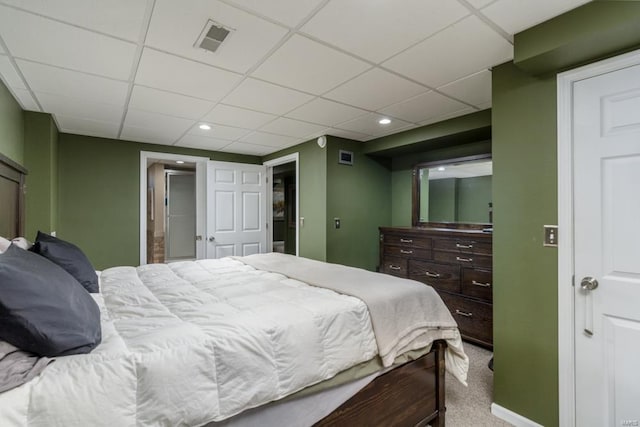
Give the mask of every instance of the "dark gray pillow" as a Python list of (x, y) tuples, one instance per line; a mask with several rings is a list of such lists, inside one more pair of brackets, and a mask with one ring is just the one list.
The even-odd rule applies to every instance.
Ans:
[(65, 270), (75, 278), (88, 292), (93, 293), (99, 292), (98, 278), (94, 268), (84, 253), (78, 247), (73, 244), (42, 232), (38, 231), (35, 243), (30, 250), (47, 258)]
[(96, 347), (101, 341), (100, 310), (91, 296), (70, 274), (44, 257), (11, 245), (0, 257), (0, 340), (6, 341), (22, 350), (49, 357), (87, 353)]

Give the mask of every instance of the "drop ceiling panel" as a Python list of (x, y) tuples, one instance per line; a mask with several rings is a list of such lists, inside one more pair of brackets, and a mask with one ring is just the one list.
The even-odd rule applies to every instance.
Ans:
[(281, 115), (307, 102), (313, 98), (311, 95), (305, 94), (297, 91), (254, 79), (248, 78), (241, 83), (231, 94), (224, 99), (224, 103), (233, 105), (239, 107)]
[(18, 101), (24, 110), (31, 111), (41, 111), (38, 105), (29, 91), (25, 89), (16, 88), (11, 90), (17, 98)]
[(323, 131), (327, 127), (321, 125), (313, 124), (287, 118), (281, 117), (262, 127), (260, 130), (266, 132), (294, 137), (302, 138), (312, 134)]
[(369, 64), (304, 37), (298, 35), (294, 35), (272, 55), (254, 72), (253, 76), (299, 90), (316, 94), (321, 94), (333, 88), (370, 68)]
[[(286, 28), (272, 23), (216, 0), (192, 0), (187, 4), (173, 0), (156, 0), (151, 23), (146, 40), (147, 45), (182, 56), (241, 73), (245, 72), (267, 54), (288, 32)], [(215, 53), (208, 52), (194, 46), (209, 19), (225, 27), (233, 30)]]
[(378, 134), (385, 133), (401, 128), (407, 127), (411, 123), (397, 119), (392, 120), (391, 124), (383, 125), (379, 124), (378, 121), (385, 116), (381, 114), (371, 113), (366, 115), (338, 125), (336, 126), (337, 128), (351, 131), (371, 136), (374, 136)]
[(124, 108), (113, 104), (108, 104), (90, 101), (85, 98), (73, 98), (61, 95), (41, 92), (36, 92), (35, 95), (44, 110), (53, 114), (76, 118), (81, 118), (112, 123), (119, 123), (122, 119)]
[(247, 143), (241, 142), (235, 142), (220, 150), (226, 152), (242, 154), (251, 155), (255, 155), (260, 156), (268, 154), (274, 151), (274, 147), (270, 147)]
[(27, 89), (22, 79), (17, 72), (10, 60), (7, 56), (0, 56), (0, 74), (6, 86), (17, 89)]
[(245, 109), (222, 104), (218, 104), (206, 115), (202, 119), (207, 122), (226, 125), (251, 129), (256, 129), (278, 117), (274, 115)]
[(6, 4), (13, 5), (42, 15), (107, 34), (133, 41), (137, 41), (141, 31), (148, 0), (111, 0), (107, 1), (99, 0), (41, 0), (37, 1), (29, 0), (2, 0)]
[(326, 134), (338, 137), (345, 138), (358, 141), (364, 141), (372, 137), (369, 135), (342, 129), (334, 128), (330, 128), (332, 129), (327, 130)]
[(467, 0), (474, 8), (479, 9), (484, 7), (498, 0)]
[(300, 21), (311, 13), (322, 0), (272, 0), (268, 1), (260, 0), (231, 0), (229, 2), (248, 9), (256, 13), (284, 24), (290, 27), (296, 27)]
[(310, 122), (314, 122), (323, 125), (330, 126), (367, 114), (367, 111), (328, 100), (320, 98), (316, 98), (310, 102), (298, 108), (287, 114), (288, 117)]
[(124, 106), (129, 88), (127, 83), (106, 78), (25, 61), (17, 60), (17, 64), (27, 81), (31, 89), (36, 92), (43, 92), (68, 96), (74, 98), (82, 98), (90, 101), (106, 103)]
[(438, 88), (442, 92), (453, 97), (475, 106), (479, 106), (491, 102), (491, 72), (487, 70), (483, 71), (461, 79)]
[(476, 17), (472, 16), (452, 26), (386, 62), (382, 65), (403, 74), (432, 87), (438, 87), (463, 77), (509, 60), (513, 58), (513, 46)]
[(460, 110), (440, 116), (436, 116), (419, 123), (421, 126), (439, 122), (456, 117), (471, 113), (477, 110), (472, 107), (467, 107)]
[(469, 106), (433, 91), (419, 95), (410, 99), (379, 110), (381, 114), (402, 119), (409, 122), (417, 123), (432, 117), (440, 116), (466, 108)]
[(210, 138), (198, 135), (191, 134), (187, 134), (180, 139), (175, 145), (178, 146), (202, 149), (209, 150), (219, 150), (227, 146), (231, 143), (229, 140), (225, 140), (214, 138)]
[(154, 129), (176, 136), (174, 139), (175, 140), (195, 123), (193, 120), (170, 116), (133, 109), (128, 109), (125, 121), (125, 126), (131, 126)]
[(520, 0), (498, 0), (482, 10), (482, 13), (510, 34), (514, 34), (524, 30), (581, 5), (589, 2), (591, 0), (538, 0), (534, 2), (528, 2)]
[(324, 97), (335, 100), (354, 106), (370, 110), (376, 110), (426, 91), (426, 88), (417, 84), (381, 69), (375, 68), (338, 87), (325, 95)]
[(468, 14), (468, 10), (456, 1), (446, 0), (403, 0), (402, 2), (390, 1), (350, 0), (331, 2), (315, 15), (301, 30), (320, 39), (374, 62), (378, 63), (451, 24)]
[(299, 138), (272, 134), (263, 132), (256, 131), (249, 134), (242, 138), (241, 138), (240, 142), (245, 142), (260, 145), (275, 147), (282, 147), (286, 145), (295, 143), (295, 142), (299, 141)]
[(85, 119), (74, 117), (69, 117), (61, 115), (55, 115), (56, 121), (60, 128), (59, 130), (64, 133), (67, 133), (100, 137), (107, 138), (117, 138), (119, 129), (119, 124)]
[(231, 141), (241, 138), (251, 132), (251, 130), (236, 127), (232, 127), (223, 125), (215, 124), (209, 124), (212, 129), (206, 130), (201, 129), (197, 126), (194, 126), (189, 132), (189, 134), (205, 137), (221, 139)]
[(131, 108), (168, 115), (192, 119), (198, 119), (212, 109), (215, 103), (208, 101), (196, 98), (150, 88), (136, 85), (133, 89), (129, 105)]
[[(76, 70), (119, 79), (129, 79), (137, 45), (61, 23), (3, 6), (0, 6), (0, 27), (2, 27), (2, 36), (10, 52), (13, 56)], [(23, 31), (29, 27), (32, 31)]]
[(241, 80), (241, 75), (223, 70), (207, 65), (164, 53), (151, 49), (145, 48), (142, 55), (135, 80), (137, 84), (148, 86), (208, 100), (217, 101), (232, 89)]

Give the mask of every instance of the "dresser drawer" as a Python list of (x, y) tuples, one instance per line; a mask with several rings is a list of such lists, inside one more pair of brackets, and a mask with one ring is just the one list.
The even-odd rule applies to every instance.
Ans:
[(418, 248), (400, 246), (384, 245), (384, 253), (385, 257), (389, 256), (396, 257), (415, 258), (424, 259), (431, 259), (432, 255), (431, 250)]
[(492, 317), (492, 305), (468, 299), (464, 297), (441, 292), (440, 295), (458, 324), (462, 337), (485, 344), (492, 345), (493, 340)]
[(417, 248), (430, 249), (432, 245), (430, 238), (426, 237), (410, 235), (394, 234), (383, 234), (383, 243), (386, 245), (392, 245), (396, 246)]
[(437, 289), (455, 292), (460, 292), (460, 268), (455, 265), (450, 265), (413, 260), (409, 260), (408, 266), (409, 270), (409, 278), (413, 280), (420, 281)]
[(492, 257), (485, 255), (468, 254), (449, 252), (438, 251), (434, 250), (433, 253), (433, 259), (436, 261), (458, 264), (464, 267), (477, 267), (492, 268)]
[(493, 288), (492, 281), (492, 271), (490, 270), (463, 268), (462, 271), (462, 294), (492, 302), (492, 292)]
[(456, 252), (468, 254), (492, 255), (492, 243), (484, 241), (479, 241), (464, 239), (433, 239), (433, 249), (438, 250)]
[(394, 257), (387, 257), (385, 256), (380, 270), (383, 273), (389, 274), (401, 277), (407, 277), (407, 259), (400, 258)]

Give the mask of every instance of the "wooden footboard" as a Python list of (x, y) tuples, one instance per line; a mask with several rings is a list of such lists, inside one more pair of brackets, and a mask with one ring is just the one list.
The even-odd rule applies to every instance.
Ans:
[(426, 426), (441, 427), (445, 425), (445, 370), (444, 353), (446, 346), (445, 341), (436, 341), (433, 345), (431, 352), (414, 361), (402, 365), (377, 378), (329, 415), (314, 425), (317, 427), (340, 426), (378, 426), (383, 427)]

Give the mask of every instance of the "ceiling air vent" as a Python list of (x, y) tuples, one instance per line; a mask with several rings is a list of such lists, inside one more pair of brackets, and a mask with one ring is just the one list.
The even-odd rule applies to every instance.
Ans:
[(212, 52), (216, 52), (225, 39), (228, 37), (233, 30), (226, 28), (219, 24), (211, 20), (209, 20), (205, 26), (194, 46)]

